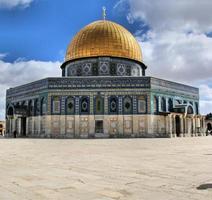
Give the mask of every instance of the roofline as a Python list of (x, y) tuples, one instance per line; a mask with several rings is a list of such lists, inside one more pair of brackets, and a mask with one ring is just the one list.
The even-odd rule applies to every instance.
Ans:
[(147, 66), (141, 61), (139, 61), (137, 60), (124, 57), (110, 56), (109, 54), (108, 56), (106, 55), (102, 56), (95, 56), (83, 57), (72, 59), (67, 60), (63, 62), (63, 63), (60, 67), (62, 70), (66, 65), (66, 64), (76, 61), (86, 59), (93, 58), (97, 58), (108, 57), (122, 59), (133, 61), (140, 65), (142, 65), (146, 70)]

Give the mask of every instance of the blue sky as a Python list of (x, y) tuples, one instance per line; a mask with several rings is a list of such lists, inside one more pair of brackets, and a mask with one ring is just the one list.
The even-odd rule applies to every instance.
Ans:
[(5, 89), (47, 77), (61, 76), (60, 64), (62, 64), (68, 44), (76, 33), (86, 25), (96, 20), (102, 19), (102, 7), (106, 5), (107, 11), (107, 19), (118, 23), (122, 25), (135, 35), (141, 46), (144, 63), (148, 66), (147, 75), (187, 84), (200, 88), (200, 110), (203, 115), (212, 111), (212, 11), (212, 0), (206, 0), (202, 1), (196, 0), (183, 0), (179, 1), (173, 0), (82, 0), (75, 1), (67, 0), (0, 0), (0, 72), (1, 76), (0, 83), (0, 119), (4, 119), (5, 107)]
[(36, 0), (30, 4), (30, 6), (26, 8), (19, 6), (14, 8), (6, 9), (5, 8), (0, 10), (0, 22), (1, 26), (0, 37), (0, 52), (5, 52), (9, 54), (5, 57), (5, 61), (12, 62), (23, 57), (26, 61), (32, 59), (46, 61), (54, 61), (63, 60), (64, 55), (67, 46), (73, 36), (84, 26), (96, 20), (102, 19), (102, 6), (106, 6), (107, 10), (107, 19), (117, 22), (123, 25), (131, 31), (134, 32), (137, 25), (128, 23), (125, 13), (114, 10), (114, 5), (119, 1), (111, 0), (88, 0), (84, 1), (56, 0)]

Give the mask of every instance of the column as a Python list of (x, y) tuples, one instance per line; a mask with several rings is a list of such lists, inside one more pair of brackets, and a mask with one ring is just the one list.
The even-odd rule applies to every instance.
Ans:
[(193, 126), (192, 124), (193, 129), (192, 132), (193, 132), (193, 136), (196, 136), (196, 128), (195, 117), (193, 116), (192, 118), (192, 122)]
[(118, 132), (120, 135), (124, 135), (124, 126), (123, 122), (124, 118), (123, 120), (124, 116), (125, 115), (118, 115)]
[(186, 117), (184, 115), (183, 119), (184, 125), (184, 132), (186, 138), (188, 135), (188, 129)]
[[(94, 115), (90, 115), (88, 116), (89, 120), (89, 129), (88, 127), (89, 131), (88, 137), (93, 136), (95, 136), (92, 134), (95, 134), (95, 120)], [(103, 130), (104, 128), (104, 123), (103, 125)]]
[(30, 135), (29, 134), (29, 118), (31, 117), (26, 117), (26, 136)]
[(104, 97), (104, 114), (108, 114), (108, 96), (106, 94)]
[(61, 115), (65, 115), (66, 111), (66, 99), (67, 97), (66, 96), (62, 96), (61, 99)]
[(173, 137), (173, 128), (172, 115), (169, 115), (169, 131), (170, 137)]
[(162, 97), (158, 96), (158, 112), (162, 111), (161, 110), (161, 98)]
[(173, 137), (177, 137), (176, 134), (176, 124), (175, 120), (176, 122), (175, 117), (177, 116), (173, 115), (172, 118), (172, 126), (173, 124), (172, 129), (172, 133)]
[(180, 119), (180, 133), (181, 137), (185, 137), (184, 128), (183, 117), (181, 114)]
[(74, 137), (77, 138), (80, 136), (79, 128), (80, 122), (80, 120), (79, 115), (75, 115), (75, 124), (74, 129), (75, 127), (74, 133)]
[(137, 97), (135, 96), (131, 97), (133, 98), (133, 114), (137, 114)]
[(118, 99), (118, 112), (119, 114), (123, 114), (123, 97), (119, 96)]
[(169, 98), (165, 97), (166, 103), (166, 112), (169, 112), (168, 105), (168, 99)]
[(151, 100), (151, 96), (148, 94), (146, 97), (146, 110), (148, 114), (153, 113), (153, 111), (151, 111), (151, 103), (152, 105)]
[[(51, 115), (46, 115), (45, 118), (46, 118), (45, 121), (45, 134), (48, 135), (52, 134), (51, 129), (52, 131), (52, 126), (51, 128), (52, 124), (52, 119)], [(37, 121), (37, 116), (36, 119)]]
[(203, 126), (201, 131), (203, 136), (206, 136), (206, 129), (205, 118), (204, 117), (202, 118), (203, 122)]
[(37, 119), (38, 121), (37, 131), (38, 135), (41, 135), (41, 124), (42, 116), (39, 115)]
[(91, 115), (95, 114), (94, 113), (94, 97), (95, 96), (91, 95), (89, 97), (89, 110)]
[(74, 115), (75, 118), (74, 123), (75, 121), (74, 130), (75, 128), (74, 133), (74, 137), (78, 138), (80, 135), (79, 128), (80, 124), (79, 111), (80, 107), (79, 109), (79, 98), (81, 97), (76, 96), (75, 99), (75, 117)]
[(64, 114), (60, 116), (60, 133), (61, 135), (65, 135), (66, 133), (66, 117)]

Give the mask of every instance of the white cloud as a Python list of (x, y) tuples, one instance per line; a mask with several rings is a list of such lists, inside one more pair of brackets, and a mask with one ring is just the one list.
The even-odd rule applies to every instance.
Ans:
[(208, 101), (204, 100), (200, 100), (200, 105), (201, 113), (208, 114), (212, 112), (212, 108), (211, 110), (212, 106), (212, 100)]
[(203, 1), (197, 0), (168, 0), (170, 1), (164, 0), (128, 0), (130, 7), (130, 12), (136, 19), (140, 19), (145, 22), (156, 30), (158, 31), (169, 30), (176, 31), (183, 30), (190, 31), (190, 30), (199, 32), (207, 32), (212, 30), (212, 15), (211, 11), (212, 7), (212, 0), (201, 0)]
[(28, 61), (17, 61), (13, 63), (3, 62), (5, 61), (0, 60), (0, 72), (1, 76), (0, 83), (0, 119), (4, 119), (5, 109), (5, 101), (6, 89), (8, 89), (11, 87), (17, 86), (44, 78), (49, 77), (57, 77), (61, 76), (60, 62), (50, 62), (52, 61), (46, 62), (32, 60)]
[[(154, 76), (175, 81), (193, 85), (200, 88), (200, 109), (201, 113), (205, 114), (212, 111), (212, 88), (208, 86), (212, 84), (212, 38), (207, 36), (207, 33), (212, 32), (212, 0), (206, 0), (202, 1), (196, 0), (178, 0), (180, 1), (172, 0), (121, 0), (117, 5), (116, 9), (126, 7), (128, 12), (124, 11), (130, 24), (134, 22), (132, 21), (139, 20), (150, 28), (147, 33), (143, 34), (142, 28), (136, 31), (136, 35), (141, 44), (144, 62), (148, 65), (147, 74), (148, 75)], [(128, 3), (128, 6), (121, 6), (121, 4), (125, 4)]]
[(0, 0), (0, 8), (6, 8), (8, 9), (20, 6), (21, 7), (25, 8), (29, 6), (33, 1), (34, 0)]
[(200, 92), (200, 110), (203, 114), (207, 114), (211, 112), (212, 112), (212, 88), (210, 87), (206, 84), (202, 84), (199, 86)]
[(212, 88), (205, 84), (201, 84), (199, 87), (200, 91), (200, 96), (204, 96), (204, 100), (206, 101), (210, 101), (212, 104)]
[(208, 37), (204, 34), (186, 34), (179, 32), (171, 32), (165, 31), (162, 33), (149, 33), (148, 39), (142, 42), (141, 41), (141, 45), (143, 53), (144, 61), (149, 67), (147, 71), (147, 74), (177, 81), (188, 83), (192, 83), (195, 81), (208, 80), (212, 79), (212, 38)]
[(123, 6), (125, 10), (125, 4), (126, 0), (119, 0), (113, 7), (113, 9), (115, 9), (119, 8), (120, 10), (120, 7), (123, 8)]

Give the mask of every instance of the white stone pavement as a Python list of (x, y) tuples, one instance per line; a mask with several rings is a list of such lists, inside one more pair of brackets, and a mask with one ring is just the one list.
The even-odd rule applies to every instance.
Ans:
[(196, 137), (194, 138), (150, 139), (115, 139), (81, 140), (31, 139), (0, 139), (0, 200), (76, 200), (129, 200), (133, 199), (142, 200), (212, 200), (212, 189), (211, 185), (207, 185), (201, 190), (196, 188), (203, 184), (212, 184), (212, 137)]

